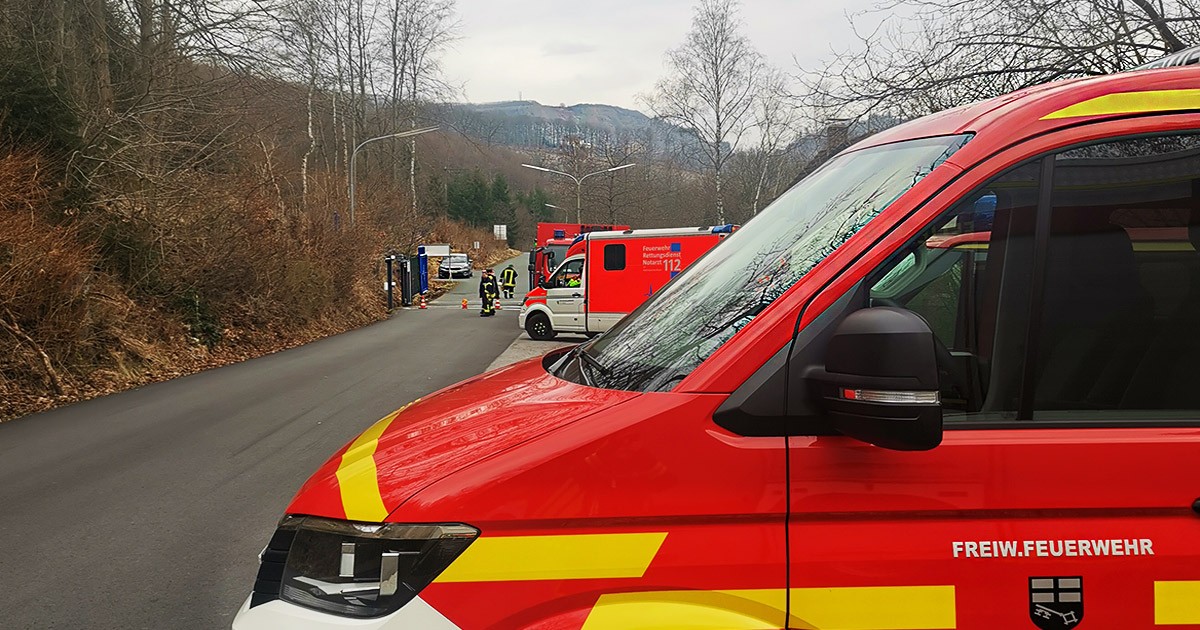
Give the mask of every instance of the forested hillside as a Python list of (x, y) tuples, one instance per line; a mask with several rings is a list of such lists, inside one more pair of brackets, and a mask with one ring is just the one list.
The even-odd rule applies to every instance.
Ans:
[(484, 104), (455, 104), (447, 106), (449, 117), (462, 129), (489, 144), (538, 149), (555, 149), (577, 138), (589, 146), (600, 147), (620, 139), (634, 141), (645, 147), (647, 154), (659, 158), (677, 158), (699, 141), (694, 135), (680, 128), (637, 111), (604, 104), (579, 104), (567, 106), (547, 106), (534, 101), (510, 101)]
[(430, 124), (422, 104), (437, 76), (431, 65), (449, 5), (421, 0), (390, 3), (401, 45), (387, 74), (403, 81), (387, 99), (367, 98), (385, 73), (377, 45), (348, 35), (361, 23), (330, 1), (276, 4), (164, 0), (14, 0), (0, 5), (0, 419), (70, 400), (231, 361), (374, 321), (383, 316), (380, 262), (388, 251), (410, 251), (419, 241), (457, 239), (462, 246), (476, 239), (493, 248), (490, 227), (472, 232), (446, 219), (435, 182), (449, 159), (461, 168), (496, 174), (500, 165), (520, 179), (519, 157), (449, 134), (375, 143), (358, 154), (358, 206), (352, 222), (348, 212), (349, 159), (355, 145), (370, 137)]

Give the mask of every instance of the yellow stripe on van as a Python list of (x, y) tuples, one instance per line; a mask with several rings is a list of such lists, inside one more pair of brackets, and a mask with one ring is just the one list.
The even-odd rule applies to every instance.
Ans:
[(383, 503), (379, 487), (376, 464), (374, 458), (380, 437), (399, 413), (413, 403), (409, 403), (375, 423), (358, 437), (343, 454), (336, 473), (343, 509), (348, 520), (375, 522), (381, 522), (389, 513)]
[(1105, 115), (1130, 114), (1175, 111), (1200, 109), (1200, 89), (1182, 89), (1178, 90), (1162, 90), (1116, 93), (1093, 98), (1064, 108), (1043, 116), (1042, 120)]
[[(783, 626), (788, 596), (786, 589), (761, 589), (757, 590), (693, 591), (658, 591), (606, 594), (601, 596), (585, 621), (583, 630), (637, 630), (666, 627), (693, 630), (764, 630)], [(791, 615), (787, 627), (801, 629), (878, 630), (944, 629), (956, 627), (955, 591), (953, 586), (898, 586), (879, 587), (800, 588), (791, 590)]]
[(481, 537), (473, 542), (435, 581), (440, 583), (617, 578), (641, 578), (667, 536), (665, 532), (649, 533)]
[(847, 630), (869, 630), (947, 629), (956, 627), (955, 587), (951, 585), (935, 586), (906, 586), (811, 588), (790, 589), (791, 614), (790, 627), (816, 629), (835, 628)]
[(1155, 618), (1155, 625), (1173, 625), (1200, 624), (1200, 581), (1155, 581), (1154, 586)]
[(769, 630), (783, 627), (786, 608), (786, 591), (782, 589), (757, 589), (751, 590), (707, 591), (657, 591), (605, 594), (600, 597), (585, 621), (582, 630), (645, 630), (665, 628), (676, 628), (692, 630)]

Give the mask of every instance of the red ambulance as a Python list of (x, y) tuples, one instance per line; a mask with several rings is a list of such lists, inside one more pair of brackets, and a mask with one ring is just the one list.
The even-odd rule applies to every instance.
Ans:
[(565, 258), (567, 251), (579, 235), (595, 231), (628, 230), (628, 225), (564, 223), (542, 222), (537, 224), (535, 246), (529, 253), (530, 286), (538, 286), (539, 281), (549, 278), (551, 274)]
[(650, 229), (582, 233), (566, 253), (561, 265), (539, 286), (535, 286), (523, 299), (518, 325), (534, 339), (547, 340), (562, 332), (582, 333), (591, 336), (607, 330), (732, 232), (735, 226)]
[(808, 176), (601, 337), (456, 384), (387, 416), (331, 458), (300, 489), (263, 554), (258, 579), (234, 622), (235, 629), (302, 628), (621, 630), (664, 628), (1010, 629), (1200, 627), (1200, 69), (1186, 66), (1052, 83), (932, 115), (868, 137)]

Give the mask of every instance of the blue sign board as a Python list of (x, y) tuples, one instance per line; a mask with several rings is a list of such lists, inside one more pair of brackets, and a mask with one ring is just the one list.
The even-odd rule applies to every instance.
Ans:
[(418, 246), (418, 272), (420, 293), (425, 294), (429, 289), (428, 266), (428, 258), (424, 246)]

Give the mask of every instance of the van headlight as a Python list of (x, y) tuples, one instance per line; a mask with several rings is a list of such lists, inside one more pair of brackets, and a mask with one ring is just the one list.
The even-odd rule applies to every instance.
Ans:
[(410, 601), (454, 561), (480, 533), (476, 528), (462, 524), (400, 524), (341, 521), (322, 518), (287, 516), (280, 525), (280, 529), (295, 529), (295, 536), (289, 551), (280, 586), (281, 600), (330, 613), (359, 618), (379, 617), (396, 611)]

